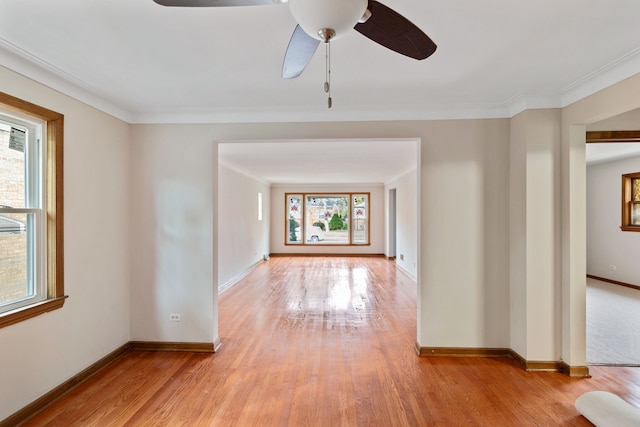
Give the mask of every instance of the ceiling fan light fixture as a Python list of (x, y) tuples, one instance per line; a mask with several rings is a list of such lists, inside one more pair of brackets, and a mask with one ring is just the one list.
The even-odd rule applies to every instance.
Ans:
[(335, 33), (331, 40), (335, 40), (354, 28), (354, 27), (365, 14), (369, 0), (288, 0), (291, 13), (302, 29), (310, 36), (316, 39), (324, 41), (319, 32), (325, 29), (332, 29)]
[(318, 31), (318, 35), (320, 36), (321, 40), (327, 43), (335, 37), (335, 32), (333, 29), (329, 28), (324, 28)]

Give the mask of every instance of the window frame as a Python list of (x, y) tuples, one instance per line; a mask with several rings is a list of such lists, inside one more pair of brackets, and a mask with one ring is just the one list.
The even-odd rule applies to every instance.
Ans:
[(621, 209), (622, 215), (622, 221), (621, 230), (624, 231), (640, 232), (640, 225), (632, 224), (632, 210), (634, 205), (640, 204), (640, 201), (633, 201), (633, 180), (640, 180), (640, 172), (635, 172), (637, 173), (622, 174), (622, 205)]
[(24, 162), (23, 171), (24, 181), (23, 204), (14, 207), (0, 206), (0, 215), (24, 215), (24, 232), (18, 234), (22, 237), (25, 247), (25, 276), (28, 293), (26, 297), (4, 302), (1, 309), (0, 313), (7, 312), (34, 304), (45, 300), (47, 296), (44, 266), (45, 244), (44, 200), (43, 193), (45, 174), (43, 162), (45, 156), (44, 151), (43, 136), (45, 136), (45, 121), (28, 118), (8, 115), (3, 109), (0, 113), (0, 124), (10, 127), (11, 131), (15, 130), (24, 132), (25, 139), (22, 151)]
[[(370, 222), (371, 210), (371, 196), (370, 192), (360, 192), (346, 191), (344, 192), (285, 192), (284, 197), (284, 242), (285, 246), (308, 246), (317, 247), (338, 246), (342, 247), (353, 246), (371, 246)], [(306, 234), (306, 229), (305, 220), (307, 216), (307, 199), (310, 197), (341, 197), (344, 196), (348, 198), (347, 212), (349, 212), (349, 234), (348, 232), (349, 240), (347, 243), (310, 243), (305, 240)], [(355, 197), (360, 197), (362, 196), (366, 197), (366, 222), (365, 229), (367, 242), (363, 243), (354, 243), (354, 234), (355, 230), (354, 225), (353, 211), (354, 207), (353, 202)], [(290, 227), (289, 226), (289, 198), (300, 198), (300, 208), (302, 211), (300, 214), (300, 221), (301, 237), (300, 242), (293, 242), (289, 240)]]
[(63, 149), (64, 115), (1, 92), (0, 93), (0, 111), (7, 114), (30, 118), (44, 122), (46, 144), (44, 148), (42, 163), (45, 172), (42, 191), (44, 199), (42, 209), (45, 219), (44, 254), (38, 262), (44, 262), (44, 279), (46, 296), (40, 301), (8, 311), (0, 313), (0, 328), (21, 322), (39, 315), (62, 307), (67, 297), (64, 292), (64, 278), (63, 181)]

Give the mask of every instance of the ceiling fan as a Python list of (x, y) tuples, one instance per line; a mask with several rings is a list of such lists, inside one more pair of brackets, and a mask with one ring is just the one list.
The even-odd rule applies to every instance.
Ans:
[[(320, 42), (323, 41), (329, 50), (329, 43), (353, 29), (375, 42), (403, 55), (419, 60), (426, 59), (434, 53), (437, 46), (425, 33), (407, 19), (390, 8), (375, 0), (152, 0), (161, 6), (180, 7), (221, 7), (262, 5), (288, 3), (291, 13), (298, 24), (293, 33), (285, 54), (282, 71), (283, 78), (296, 78), (302, 73), (318, 48)], [(330, 76), (329, 61), (327, 59), (327, 78), (325, 82), (325, 92), (329, 92), (329, 80)], [(331, 107), (331, 99), (329, 95), (329, 107)]]

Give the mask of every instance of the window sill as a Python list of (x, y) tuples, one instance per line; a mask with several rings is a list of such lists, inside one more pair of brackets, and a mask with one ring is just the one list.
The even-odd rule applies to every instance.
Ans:
[(11, 311), (0, 315), (0, 328), (14, 324), (37, 316), (44, 313), (58, 309), (63, 307), (66, 296), (46, 300), (39, 303)]
[(354, 247), (371, 246), (371, 243), (284, 243), (285, 246), (298, 247)]
[(640, 232), (640, 226), (634, 226), (626, 225), (620, 227), (621, 231), (625, 231)]

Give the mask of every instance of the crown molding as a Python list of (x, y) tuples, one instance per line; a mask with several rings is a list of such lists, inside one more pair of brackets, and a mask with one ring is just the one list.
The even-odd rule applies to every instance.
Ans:
[(543, 109), (562, 108), (561, 100), (558, 95), (548, 95), (526, 96), (522, 94), (518, 94), (506, 103), (508, 111), (507, 117), (511, 118), (526, 110), (537, 109)]
[(281, 122), (331, 122), (366, 121), (427, 120), (470, 119), (505, 118), (509, 112), (503, 105), (403, 105), (399, 106), (335, 106), (329, 110), (325, 107), (303, 108), (280, 108), (258, 109), (253, 108), (233, 109), (202, 109), (198, 110), (190, 109), (150, 112), (135, 114), (132, 119), (135, 124), (186, 123), (258, 123)]
[(569, 105), (637, 74), (640, 72), (640, 48), (638, 48), (608, 64), (567, 86), (560, 91), (560, 95), (562, 102), (562, 108)]
[(213, 109), (182, 109), (167, 111), (131, 111), (108, 100), (89, 84), (5, 40), (0, 37), (0, 64), (7, 68), (130, 124), (159, 124), (254, 123), (321, 122), (422, 120), (479, 119), (510, 118), (527, 109), (552, 108), (562, 108), (634, 75), (640, 70), (640, 48), (633, 51), (563, 88), (559, 93), (542, 95), (519, 94), (500, 104), (470, 104), (456, 105), (450, 104), (382, 106), (335, 106), (331, 109), (323, 107), (245, 108)]
[(70, 74), (63, 71), (9, 42), (0, 37), (0, 65), (46, 86), (126, 122), (131, 123), (132, 117), (130, 112), (113, 104), (97, 94), (94, 88), (90, 85)]

